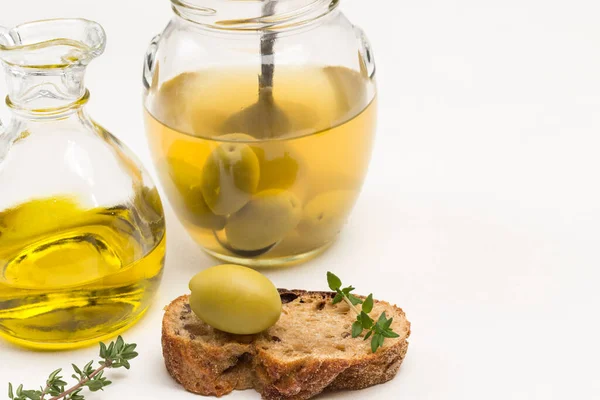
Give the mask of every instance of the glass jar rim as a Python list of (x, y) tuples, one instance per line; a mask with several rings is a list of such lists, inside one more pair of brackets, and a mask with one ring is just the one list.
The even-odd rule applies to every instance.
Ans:
[[(279, 31), (299, 27), (311, 23), (335, 10), (339, 4), (340, 0), (171, 0), (173, 10), (177, 15), (186, 20), (194, 23), (207, 26), (213, 29), (232, 31), (258, 31), (262, 30)], [(268, 13), (264, 11), (270, 6)]]

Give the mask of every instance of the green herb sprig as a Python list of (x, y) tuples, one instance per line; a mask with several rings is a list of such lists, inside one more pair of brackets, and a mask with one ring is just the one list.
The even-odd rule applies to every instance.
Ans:
[[(363, 340), (371, 339), (371, 349), (374, 354), (383, 345), (385, 338), (396, 338), (400, 336), (391, 329), (393, 318), (387, 319), (385, 312), (381, 314), (376, 322), (368, 315), (373, 309), (374, 301), (371, 293), (364, 301), (350, 293), (356, 289), (351, 286), (342, 288), (342, 284), (341, 279), (331, 272), (327, 272), (327, 278), (328, 284), (331, 290), (337, 293), (333, 299), (333, 305), (344, 300), (357, 315), (357, 319), (352, 325), (352, 337), (355, 338), (361, 335), (366, 328), (367, 332)], [(359, 303), (362, 305), (360, 310), (356, 307)]]
[(66, 389), (67, 383), (60, 374), (63, 369), (57, 369), (50, 374), (43, 387), (38, 390), (24, 390), (22, 383), (13, 392), (13, 385), (9, 382), (8, 393), (9, 400), (85, 400), (83, 392), (84, 387), (94, 393), (113, 383), (103, 376), (105, 369), (112, 369), (121, 368), (130, 369), (130, 361), (139, 355), (134, 351), (137, 346), (136, 344), (126, 344), (120, 335), (115, 342), (111, 342), (107, 347), (104, 343), (100, 343), (100, 351), (99, 355), (101, 359), (97, 368), (93, 367), (93, 360), (81, 368), (72, 363), (72, 367), (75, 373), (71, 376), (78, 382), (69, 389)]

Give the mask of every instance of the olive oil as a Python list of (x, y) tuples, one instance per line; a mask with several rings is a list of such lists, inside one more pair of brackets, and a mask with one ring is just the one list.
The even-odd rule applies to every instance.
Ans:
[(161, 278), (164, 261), (165, 247), (164, 223), (159, 203), (152, 202), (157, 196), (144, 196), (132, 204), (105, 208), (85, 208), (72, 198), (60, 197), (33, 200), (0, 212), (0, 335), (18, 344), (41, 349), (63, 349), (95, 343), (135, 323), (147, 308)]
[[(186, 72), (149, 91), (146, 100), (146, 124), (152, 152), (166, 193), (180, 219), (193, 238), (211, 254), (223, 260), (247, 265), (266, 266), (289, 264), (310, 258), (331, 244), (345, 223), (360, 191), (370, 159), (376, 120), (376, 103), (374, 81), (360, 73), (342, 67), (308, 68), (297, 69), (282, 65), (277, 67), (273, 89), (274, 104), (286, 119), (286, 132), (278, 132), (275, 124), (266, 113), (246, 114), (244, 119), (255, 126), (238, 126), (233, 130), (231, 122), (244, 110), (252, 109), (258, 100), (257, 71), (253, 69), (226, 69)], [(248, 135), (259, 125), (272, 123), (263, 134)]]

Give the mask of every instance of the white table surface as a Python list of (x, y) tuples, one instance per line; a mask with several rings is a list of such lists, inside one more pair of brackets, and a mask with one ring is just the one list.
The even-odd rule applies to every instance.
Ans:
[[(375, 48), (380, 88), (380, 123), (371, 169), (362, 195), (347, 228), (337, 244), (323, 256), (303, 266), (266, 273), (278, 286), (326, 289), (325, 271), (334, 270), (364, 293), (373, 292), (403, 307), (414, 327), (408, 354), (398, 376), (390, 383), (362, 391), (322, 396), (337, 399), (544, 399), (600, 399), (600, 331), (599, 326), (600, 285), (600, 23), (600, 4), (593, 0), (484, 0), (343, 0), (347, 15), (367, 31)], [(142, 124), (141, 75), (142, 56), (151, 37), (162, 29), (170, 17), (169, 0), (3, 0), (0, 6), (0, 24), (8, 26), (27, 20), (64, 16), (92, 18), (104, 24), (110, 38), (106, 54), (90, 66), (87, 83), (92, 95), (90, 114), (129, 145), (153, 172)], [(168, 208), (168, 256), (164, 280), (157, 301), (147, 316), (124, 337), (139, 344), (141, 354), (130, 372), (111, 372), (114, 385), (88, 399), (198, 399), (175, 384), (166, 373), (161, 356), (160, 327), (163, 306), (185, 291), (190, 276), (215, 262), (198, 249)], [(75, 362), (84, 363), (96, 355), (96, 348), (60, 353), (34, 353), (0, 342), (0, 400), (9, 380), (39, 386), (52, 369)], [(228, 399), (259, 399), (254, 390), (231, 394)]]

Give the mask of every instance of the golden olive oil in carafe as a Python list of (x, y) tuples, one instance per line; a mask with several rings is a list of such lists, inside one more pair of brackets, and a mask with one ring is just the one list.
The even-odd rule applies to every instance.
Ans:
[[(141, 196), (130, 205), (122, 205), (109, 208), (85, 208), (74, 199), (67, 197), (55, 197), (32, 200), (18, 205), (0, 213), (0, 334), (13, 342), (34, 348), (49, 349), (62, 349), (92, 344), (128, 327), (137, 321), (148, 307), (161, 279), (165, 250), (165, 236), (162, 209), (148, 210), (160, 206), (156, 201), (158, 195), (154, 191), (141, 191), (149, 197)], [(149, 215), (157, 217), (151, 221), (147, 219)]]
[[(279, 113), (285, 116), (286, 132), (267, 132), (263, 135), (249, 135), (254, 129), (241, 127), (236, 131), (232, 131), (230, 122), (259, 101), (257, 72), (251, 69), (220, 69), (182, 73), (157, 88), (151, 88), (146, 100), (146, 123), (152, 152), (166, 193), (180, 219), (193, 238), (209, 253), (223, 260), (254, 266), (276, 266), (296, 263), (311, 258), (332, 243), (343, 226), (357, 198), (367, 171), (375, 131), (376, 103), (374, 83), (362, 74), (343, 67), (309, 68), (295, 68), (282, 65), (277, 67), (273, 87), (273, 101)], [(255, 115), (259, 123), (265, 123), (266, 115)]]

